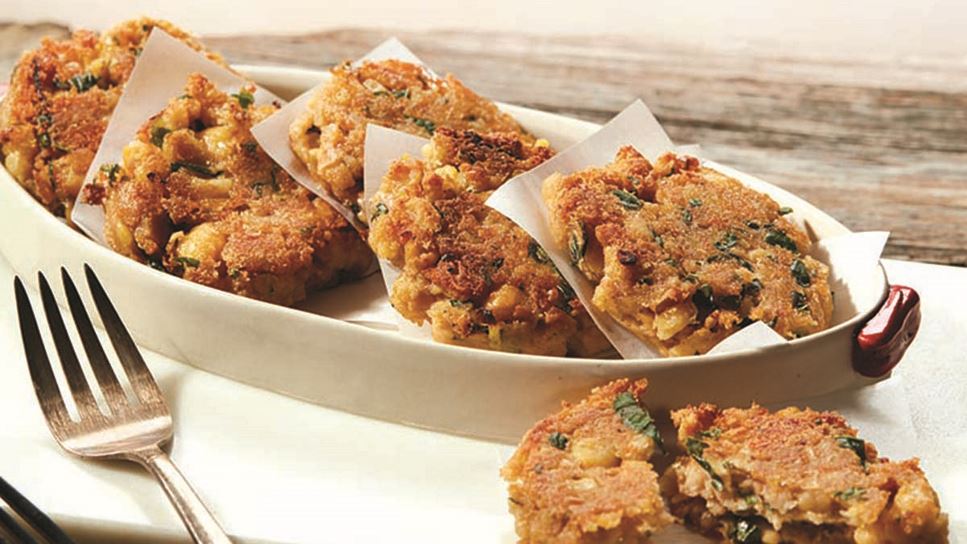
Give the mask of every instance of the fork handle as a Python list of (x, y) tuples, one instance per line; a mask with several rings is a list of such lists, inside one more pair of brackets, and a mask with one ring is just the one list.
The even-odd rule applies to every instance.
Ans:
[(142, 465), (157, 478), (196, 543), (203, 544), (232, 544), (220, 525), (167, 454), (158, 446), (129, 453), (127, 458)]

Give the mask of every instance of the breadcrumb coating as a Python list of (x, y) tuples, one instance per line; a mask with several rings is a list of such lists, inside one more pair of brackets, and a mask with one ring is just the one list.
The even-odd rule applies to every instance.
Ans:
[(278, 109), (278, 104), (254, 105), (254, 86), (248, 85), (231, 95), (220, 90), (201, 74), (190, 75), (183, 95), (172, 99), (164, 110), (143, 124), (134, 141), (124, 147), (122, 163), (101, 165), (95, 182), (83, 196), (88, 202), (104, 204), (106, 241), (115, 251), (191, 281), (257, 299), (288, 305), (304, 299), (307, 292), (362, 275), (372, 263), (372, 254), (352, 227), (333, 208), (298, 184), (266, 155), (250, 134), (251, 127)]
[(499, 111), (494, 103), (475, 94), (452, 75), (441, 78), (434, 77), (421, 66), (397, 60), (363, 62), (357, 66), (346, 63), (332, 69), (331, 78), (310, 100), (306, 109), (291, 125), (289, 134), (292, 150), (306, 166), (313, 179), (324, 189), (350, 208), (358, 208), (363, 188), (364, 145), (366, 125), (371, 123), (425, 137), (431, 137), (438, 128), (446, 127), (458, 130), (473, 130), (479, 133), (505, 132), (518, 134), (527, 144), (534, 141), (512, 117)]
[(702, 167), (697, 159), (668, 153), (658, 158), (654, 166), (632, 147), (621, 148), (612, 164), (564, 175), (555, 174), (544, 181), (543, 194), (549, 210), (550, 225), (559, 247), (570, 255), (572, 263), (595, 285), (593, 304), (666, 356), (703, 354), (720, 341), (753, 321), (764, 321), (785, 338), (794, 339), (828, 328), (834, 304), (828, 282), (828, 267), (805, 254), (811, 245), (807, 235), (782, 216), (788, 212), (769, 198), (716, 171)]
[(430, 322), (434, 341), (494, 350), (536, 354), (589, 356), (607, 349), (608, 344), (574, 294), (537, 243), (512, 221), (483, 204), (490, 194), (510, 178), (533, 168), (553, 155), (546, 142), (531, 143), (512, 133), (481, 135), (475, 132), (439, 128), (424, 150), (424, 158), (403, 157), (392, 164), (368, 207), (371, 212), (369, 242), (376, 253), (403, 271), (391, 287), (390, 302), (407, 319), (417, 324)]
[(787, 543), (930, 544), (947, 542), (947, 518), (941, 511), (938, 499), (915, 459), (895, 463), (878, 456), (875, 446), (861, 439), (839, 414), (788, 407), (774, 413), (755, 405), (748, 409), (720, 409), (706, 403), (672, 412), (672, 418), (678, 430), (678, 442), (686, 452), (662, 476), (662, 487), (673, 513), (692, 527), (721, 542), (746, 543)]
[(561, 411), (539, 422), (527, 432), (518, 448), (501, 472), (502, 477), (509, 482), (509, 507), (516, 520), (516, 531), (522, 543), (648, 543), (651, 535), (673, 522), (660, 495), (658, 477), (649, 460), (662, 444), (650, 416), (640, 403), (647, 386), (647, 380), (632, 381), (620, 379), (593, 390), (587, 398), (574, 405), (564, 403)]
[(105, 129), (149, 33), (156, 26), (221, 64), (225, 61), (218, 55), (208, 51), (192, 36), (168, 22), (146, 18), (125, 21), (100, 35), (92, 31), (78, 30), (67, 40), (44, 39), (39, 48), (24, 53), (13, 72), (9, 91), (0, 104), (0, 155), (7, 170), (42, 204), (56, 215), (68, 217)]

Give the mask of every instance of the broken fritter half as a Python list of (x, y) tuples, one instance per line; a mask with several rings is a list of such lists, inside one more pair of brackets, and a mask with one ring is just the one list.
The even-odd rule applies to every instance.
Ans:
[(565, 403), (561, 411), (537, 423), (523, 438), (517, 450), (500, 472), (509, 484), (509, 507), (516, 520), (516, 530), (521, 543), (648, 543), (652, 534), (673, 522), (660, 495), (658, 476), (648, 459), (663, 448), (655, 423), (641, 402), (648, 382), (621, 379), (593, 390), (587, 398), (574, 405)]
[(402, 271), (391, 287), (390, 302), (405, 318), (417, 324), (430, 323), (433, 337), (438, 342), (495, 350), (533, 354), (590, 356), (606, 350), (610, 346), (541, 247), (521, 228), (483, 202), (508, 179), (533, 168), (553, 155), (545, 141), (532, 143), (512, 133), (481, 135), (475, 132), (439, 128), (424, 150), (424, 158), (403, 157), (392, 164), (384, 177), (380, 188), (367, 205), (370, 213), (369, 243), (376, 253)]
[[(100, 35), (92, 31), (78, 30), (67, 40), (45, 39), (39, 48), (23, 55), (14, 70), (9, 91), (0, 104), (0, 156), (6, 169), (42, 204), (56, 215), (69, 218), (70, 212), (109, 120), (149, 33), (156, 26), (202, 52), (204, 47), (190, 35), (167, 22), (143, 18), (124, 22)], [(208, 52), (209, 59), (224, 64), (221, 56)]]
[(679, 458), (662, 476), (662, 488), (673, 514), (683, 519), (687, 525), (722, 543), (859, 544), (938, 544), (947, 542), (947, 519), (940, 509), (938, 498), (914, 459), (895, 463), (878, 456), (875, 446), (857, 437), (857, 433), (838, 413), (789, 408), (773, 413), (754, 405), (748, 409), (721, 409), (705, 404), (672, 412), (672, 418), (678, 430), (678, 441), (687, 454)]
[(277, 110), (279, 105), (255, 105), (254, 86), (245, 86), (233, 95), (222, 91), (202, 75), (194, 74), (188, 78), (184, 94), (171, 100), (164, 110), (143, 124), (134, 141), (124, 147), (122, 163), (101, 165), (95, 182), (83, 196), (89, 202), (103, 205), (106, 218), (103, 232), (109, 245), (119, 253), (194, 282), (257, 299), (288, 305), (305, 299), (307, 291), (327, 287), (366, 272), (373, 258), (365, 243), (339, 213), (296, 182), (266, 155), (250, 134), (251, 127)]
[(458, 130), (474, 130), (480, 133), (500, 132), (517, 133), (527, 144), (534, 141), (512, 117), (499, 111), (494, 103), (476, 94), (451, 75), (439, 79), (419, 65), (396, 60), (366, 61), (357, 66), (345, 63), (332, 69), (330, 80), (319, 89), (309, 102), (307, 108), (290, 126), (289, 138), (293, 152), (306, 166), (314, 181), (348, 207), (358, 210), (363, 189), (364, 140), (367, 124), (371, 123), (425, 137), (431, 137), (438, 128), (446, 127)]
[(654, 166), (631, 146), (621, 148), (612, 164), (564, 175), (556, 174), (543, 181), (543, 193), (554, 238), (573, 263), (595, 286), (592, 303), (664, 355), (702, 355), (720, 341), (754, 321), (763, 321), (787, 339), (799, 338), (829, 327), (833, 305), (827, 266), (806, 255), (811, 243), (807, 235), (782, 216), (790, 211), (767, 197), (716, 171), (701, 166), (697, 158), (668, 153), (659, 157)]

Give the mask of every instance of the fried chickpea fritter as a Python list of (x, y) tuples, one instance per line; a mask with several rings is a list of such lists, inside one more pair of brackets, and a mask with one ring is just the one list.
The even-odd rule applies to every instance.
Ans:
[(419, 65), (396, 60), (365, 62), (356, 67), (346, 63), (332, 69), (332, 77), (311, 99), (306, 109), (291, 125), (289, 134), (292, 150), (306, 166), (313, 179), (337, 199), (353, 209), (359, 206), (363, 185), (364, 142), (367, 123), (371, 123), (426, 137), (432, 136), (437, 128), (446, 127), (458, 130), (473, 130), (480, 133), (501, 132), (517, 133), (527, 144), (534, 141), (512, 117), (499, 111), (492, 102), (475, 94), (452, 75), (437, 79)]
[(797, 338), (829, 327), (832, 311), (832, 297), (828, 282), (828, 267), (805, 254), (811, 245), (807, 235), (781, 216), (785, 213), (773, 200), (716, 171), (701, 167), (697, 158), (669, 154), (661, 155), (654, 166), (629, 145), (619, 151), (614, 162), (603, 168), (592, 168), (566, 175), (555, 174), (544, 181), (543, 196), (548, 205), (551, 229), (559, 246), (570, 255), (572, 261), (595, 286), (592, 303), (666, 356), (703, 354), (720, 341), (753, 321), (765, 322), (786, 338)]
[(858, 438), (856, 433), (838, 413), (789, 408), (773, 413), (754, 405), (748, 409), (721, 409), (705, 404), (672, 412), (672, 419), (678, 429), (678, 441), (688, 454), (679, 458), (662, 476), (662, 488), (675, 515), (685, 519), (686, 523), (720, 542), (746, 543), (835, 544), (930, 544), (947, 542), (947, 519), (940, 509), (938, 498), (914, 459), (895, 463), (878, 457), (875, 446)]
[(673, 522), (660, 495), (658, 477), (649, 461), (656, 449), (661, 449), (660, 436), (650, 416), (640, 403), (648, 382), (622, 379), (592, 390), (591, 395), (574, 406), (565, 403), (561, 411), (539, 422), (527, 432), (516, 452), (500, 472), (509, 483), (509, 507), (516, 520), (516, 530), (521, 543), (648, 543), (650, 535)]
[(221, 91), (202, 75), (190, 75), (183, 95), (171, 100), (166, 108), (144, 124), (133, 141), (124, 148), (122, 163), (102, 165), (86, 199), (104, 205), (106, 241), (116, 252), (195, 282), (250, 297), (287, 305), (305, 298), (307, 290), (322, 288), (362, 274), (369, 266), (373, 256), (357, 233), (333, 208), (301, 186), (267, 156), (250, 134), (251, 127), (278, 109), (278, 105), (255, 105), (252, 85), (232, 95)]
[(439, 342), (495, 350), (547, 355), (591, 355), (607, 349), (608, 343), (540, 246), (513, 222), (483, 204), (489, 195), (507, 180), (534, 167), (553, 155), (546, 142), (529, 143), (512, 133), (482, 136), (474, 132), (440, 128), (424, 149), (424, 159), (404, 157), (392, 164), (369, 205), (372, 212), (369, 242), (376, 253), (403, 271), (391, 288), (390, 301), (405, 318), (417, 324), (431, 323), (433, 338)]
[[(197, 50), (203, 50), (203, 46), (190, 35), (167, 22), (143, 18), (125, 22), (102, 34), (84, 30), (75, 31), (70, 39), (59, 41), (45, 39), (39, 48), (23, 55), (12, 73), (10, 90), (0, 105), (0, 155), (7, 170), (41, 203), (56, 215), (68, 217), (107, 124), (150, 31), (157, 26)], [(206, 53), (212, 60), (225, 64), (218, 54)]]

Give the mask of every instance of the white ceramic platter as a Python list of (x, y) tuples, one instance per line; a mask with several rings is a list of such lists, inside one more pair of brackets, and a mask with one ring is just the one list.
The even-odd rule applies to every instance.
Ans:
[[(780, 345), (719, 355), (647, 360), (593, 360), (520, 355), (454, 347), (406, 338), (394, 331), (377, 329), (326, 317), (351, 297), (381, 296), (379, 277), (319, 294), (296, 310), (240, 297), (181, 280), (113, 253), (68, 227), (41, 207), (6, 172), (0, 169), (0, 250), (16, 272), (35, 288), (38, 269), (55, 278), (63, 265), (79, 279), (84, 262), (94, 267), (139, 344), (166, 356), (235, 380), (352, 413), (443, 431), (514, 443), (532, 423), (556, 409), (562, 399), (579, 399), (589, 388), (618, 377), (647, 377), (653, 385), (648, 394), (649, 407), (661, 411), (691, 402), (708, 401), (726, 405), (773, 402), (818, 395), (871, 382), (854, 372), (849, 361), (856, 329), (870, 318), (885, 298), (888, 286), (881, 266), (860, 286), (850, 286), (860, 311), (856, 316), (826, 331)], [(501, 105), (532, 132), (547, 138), (559, 149), (582, 139), (599, 128), (595, 124), (517, 106)], [(850, 232), (845, 227), (805, 201), (760, 180), (722, 167), (727, 173), (791, 206), (806, 219), (817, 240)], [(322, 81), (325, 73), (287, 68), (241, 66), (237, 68), (282, 97), (290, 98)]]

